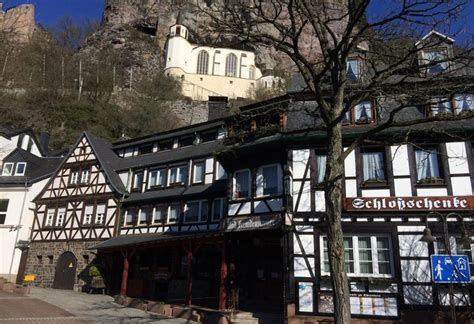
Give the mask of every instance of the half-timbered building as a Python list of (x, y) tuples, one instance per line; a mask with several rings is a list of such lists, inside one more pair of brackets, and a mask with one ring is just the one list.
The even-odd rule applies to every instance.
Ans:
[(80, 138), (63, 161), (61, 165), (34, 201), (36, 205), (26, 270), (26, 274), (32, 274), (36, 276), (34, 283), (47, 287), (66, 289), (78, 288), (85, 283), (84, 279), (88, 279), (87, 266), (97, 258), (88, 248), (96, 245), (103, 240), (113, 237), (118, 223), (120, 194), (124, 191), (122, 183), (112, 168), (111, 164), (116, 157), (111, 149), (111, 145), (100, 139), (86, 132)]

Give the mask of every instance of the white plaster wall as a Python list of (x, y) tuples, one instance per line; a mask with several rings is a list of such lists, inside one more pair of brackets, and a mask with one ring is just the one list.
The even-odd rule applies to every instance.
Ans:
[(16, 145), (17, 137), (15, 141), (15, 137), (14, 137), (10, 140), (4, 137), (0, 136), (0, 163), (2, 163), (3, 159), (9, 154), (16, 148)]
[(447, 189), (445, 188), (418, 188), (417, 191), (417, 195), (420, 196), (432, 197), (441, 196), (447, 196)]
[(309, 156), (309, 150), (295, 150), (292, 152), (293, 154), (292, 168), (293, 172), (293, 178), (303, 178), (304, 176), (305, 169), (308, 162)]
[(472, 191), (471, 180), (469, 176), (462, 176), (458, 177), (451, 177), (451, 180), (453, 195), (472, 195)]
[(367, 190), (369, 189), (365, 189), (363, 190), (362, 191), (362, 197), (390, 197), (390, 190), (388, 189), (373, 189)]
[(344, 162), (345, 174), (346, 177), (352, 177), (356, 176), (356, 168), (355, 157), (355, 153), (353, 150), (346, 158)]
[(395, 176), (408, 175), (410, 174), (408, 155), (407, 145), (401, 145), (397, 146), (391, 146), (392, 161), (393, 167), (393, 172)]
[(402, 197), (407, 197), (412, 196), (411, 179), (409, 178), (399, 178), (394, 180), (395, 196)]
[(469, 169), (467, 160), (466, 145), (464, 142), (453, 142), (451, 143), (446, 143), (446, 148), (448, 157), (448, 161), (449, 169), (451, 174), (456, 174), (469, 173)]

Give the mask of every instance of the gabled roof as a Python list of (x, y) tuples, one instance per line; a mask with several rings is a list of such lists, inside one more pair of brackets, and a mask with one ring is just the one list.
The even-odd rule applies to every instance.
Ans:
[(415, 43), (415, 46), (417, 46), (434, 36), (438, 37), (448, 42), (453, 43), (455, 42), (455, 40), (437, 31), (433, 30), (429, 32), (429, 33), (422, 37), (422, 39)]
[(24, 176), (0, 176), (0, 185), (20, 184), (18, 183), (26, 184), (30, 184), (50, 177), (61, 163), (63, 159), (56, 157), (39, 157), (21, 148), (17, 148), (4, 158), (3, 162), (6, 163), (10, 162), (12, 163), (25, 162), (27, 163)]

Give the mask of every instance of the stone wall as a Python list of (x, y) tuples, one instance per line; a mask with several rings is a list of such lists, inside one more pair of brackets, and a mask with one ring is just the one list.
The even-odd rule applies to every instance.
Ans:
[(29, 249), (25, 274), (32, 274), (36, 275), (36, 280), (30, 284), (34, 286), (45, 287), (52, 287), (54, 279), (56, 263), (61, 255), (65, 252), (71, 252), (77, 257), (76, 283), (73, 290), (80, 290), (85, 283), (83, 280), (79, 279), (79, 276), (95, 258), (94, 250), (87, 250), (90, 248), (97, 245), (103, 241), (95, 240), (96, 241), (52, 242), (32, 242)]
[(172, 112), (176, 115), (180, 125), (185, 126), (208, 121), (208, 105), (206, 101), (194, 101), (178, 100), (170, 101), (166, 104), (168, 104)]

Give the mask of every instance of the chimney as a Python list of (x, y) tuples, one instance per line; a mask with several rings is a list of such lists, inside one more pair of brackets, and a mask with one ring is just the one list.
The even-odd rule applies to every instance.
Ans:
[(226, 117), (230, 115), (230, 112), (227, 105), (228, 103), (228, 97), (220, 96), (209, 96), (208, 103), (208, 120), (211, 120)]
[(49, 153), (49, 146), (50, 134), (46, 132), (40, 132), (40, 140), (39, 138), (40, 145), (43, 151), (46, 155)]

